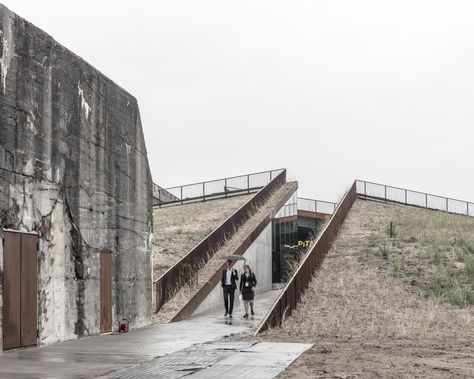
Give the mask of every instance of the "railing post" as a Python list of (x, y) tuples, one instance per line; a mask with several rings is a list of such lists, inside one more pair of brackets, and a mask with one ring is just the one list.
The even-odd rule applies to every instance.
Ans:
[(366, 185), (366, 181), (364, 181), (364, 192), (365, 198), (367, 196)]
[(469, 217), (469, 202), (465, 203), (467, 204), (467, 214)]
[(203, 201), (205, 201), (205, 182), (201, 183), (203, 184), (203, 190), (202, 188), (203, 193), (202, 191), (203, 195)]
[(385, 184), (384, 189), (384, 197), (386, 201), (387, 199), (387, 187)]
[(407, 204), (407, 190), (406, 189), (404, 190), (405, 196), (405, 204)]
[(180, 192), (181, 204), (183, 204), (183, 186), (180, 187)]
[(425, 208), (428, 208), (428, 195), (429, 194), (425, 193)]
[(225, 178), (225, 182), (224, 189), (225, 197), (227, 197), (227, 190), (228, 192), (227, 185), (227, 178)]
[(250, 192), (250, 175), (247, 175), (247, 188), (249, 194)]
[(317, 200), (315, 200), (315, 213), (317, 213)]
[(270, 181), (272, 181), (272, 172), (270, 169)]
[(446, 211), (449, 212), (449, 200), (450, 199), (446, 198)]

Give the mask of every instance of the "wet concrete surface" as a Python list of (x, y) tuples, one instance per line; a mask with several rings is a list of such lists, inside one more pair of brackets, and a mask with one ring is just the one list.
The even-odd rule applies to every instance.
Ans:
[(196, 344), (189, 348), (156, 359), (112, 375), (112, 379), (161, 378), (216, 378), (220, 377), (229, 378), (273, 378), (287, 367), (301, 354), (313, 346), (310, 344), (267, 342), (253, 341), (249, 340), (244, 342), (214, 342), (203, 344)]
[(10, 351), (0, 352), (0, 378), (82, 378), (107, 377), (128, 368), (137, 366), (158, 357), (177, 352), (195, 345), (218, 340), (227, 336), (239, 334), (250, 334), (263, 318), (278, 295), (280, 291), (269, 291), (257, 296), (255, 306), (256, 315), (254, 319), (246, 320), (242, 318), (244, 312), (236, 299), (233, 319), (224, 318), (223, 309), (216, 309), (202, 316), (180, 322), (133, 330), (124, 334), (114, 334), (98, 336), (41, 347)]

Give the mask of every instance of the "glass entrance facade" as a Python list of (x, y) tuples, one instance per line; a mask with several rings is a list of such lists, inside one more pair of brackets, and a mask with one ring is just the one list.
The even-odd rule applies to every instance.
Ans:
[(297, 207), (297, 193), (295, 192), (292, 196), (279, 211), (273, 220), (272, 231), (272, 271), (274, 283), (282, 283), (287, 281), (293, 270), (294, 264), (298, 262), (297, 244), (298, 232)]

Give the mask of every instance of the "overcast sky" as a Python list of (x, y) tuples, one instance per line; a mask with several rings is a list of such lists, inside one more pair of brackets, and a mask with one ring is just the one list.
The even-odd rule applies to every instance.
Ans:
[(299, 195), (336, 201), (355, 178), (364, 179), (474, 201), (474, 1), (256, 1), (196, 1), (0, 0), (10, 9), (42, 29), (138, 98), (153, 179), (164, 187), (282, 167), (288, 168), (290, 178), (299, 180)]

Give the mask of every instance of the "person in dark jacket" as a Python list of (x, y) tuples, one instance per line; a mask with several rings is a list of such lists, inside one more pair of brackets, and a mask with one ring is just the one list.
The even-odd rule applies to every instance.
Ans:
[(229, 316), (229, 318), (232, 318), (233, 307), (234, 303), (234, 293), (237, 287), (238, 275), (237, 270), (231, 268), (233, 264), (232, 260), (227, 260), (227, 267), (222, 273), (222, 277), (221, 282), (223, 290), (224, 299), (225, 313), (224, 317)]
[(240, 287), (240, 291), (242, 295), (242, 298), (244, 302), (245, 312), (244, 318), (248, 318), (249, 308), (253, 317), (254, 314), (254, 307), (253, 309), (254, 302), (254, 298), (255, 288), (257, 284), (257, 280), (255, 275), (252, 271), (249, 265), (244, 265), (244, 272), (241, 276)]

